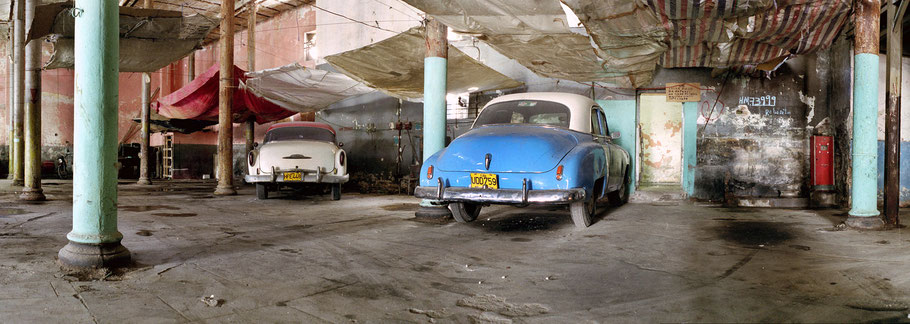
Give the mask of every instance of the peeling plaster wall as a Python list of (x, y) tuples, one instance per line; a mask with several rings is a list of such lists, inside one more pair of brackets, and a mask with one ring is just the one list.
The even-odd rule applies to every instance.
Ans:
[[(809, 138), (815, 127), (827, 114), (827, 109), (818, 105), (817, 98), (827, 91), (827, 78), (817, 79), (817, 70), (828, 71), (826, 58), (798, 58), (787, 62), (776, 71), (771, 79), (742, 77), (731, 77), (724, 88), (722, 78), (712, 78), (709, 69), (660, 69), (651, 87), (660, 87), (669, 82), (700, 82), (705, 89), (698, 107), (697, 164), (695, 168), (695, 183), (694, 198), (720, 200), (727, 194), (737, 197), (759, 197), (766, 198), (807, 197)], [(723, 86), (714, 114), (709, 114)]]

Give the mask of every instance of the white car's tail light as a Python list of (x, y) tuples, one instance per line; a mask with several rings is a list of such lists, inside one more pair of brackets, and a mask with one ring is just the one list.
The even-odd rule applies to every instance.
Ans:
[(252, 151), (248, 153), (248, 157), (249, 165), (254, 167), (255, 161), (256, 156), (255, 155)]
[(344, 166), (345, 164), (345, 153), (343, 150), (339, 155), (339, 162), (340, 166)]

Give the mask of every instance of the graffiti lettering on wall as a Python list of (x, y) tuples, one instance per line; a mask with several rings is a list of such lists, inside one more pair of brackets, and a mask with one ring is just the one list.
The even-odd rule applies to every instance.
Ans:
[(776, 106), (776, 96), (770, 95), (761, 96), (755, 97), (746, 96), (740, 97), (739, 102), (740, 105), (756, 106), (763, 107), (772, 107)]
[(774, 107), (776, 108), (766, 108), (763, 113), (766, 116), (786, 116), (790, 115), (790, 111), (786, 108), (780, 108)]

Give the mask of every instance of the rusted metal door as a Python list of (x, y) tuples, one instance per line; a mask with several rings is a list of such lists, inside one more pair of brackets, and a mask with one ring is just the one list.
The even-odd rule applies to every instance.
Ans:
[(641, 181), (643, 185), (652, 184), (680, 184), (682, 171), (682, 104), (678, 102), (667, 102), (665, 94), (640, 94), (639, 107), (641, 139)]

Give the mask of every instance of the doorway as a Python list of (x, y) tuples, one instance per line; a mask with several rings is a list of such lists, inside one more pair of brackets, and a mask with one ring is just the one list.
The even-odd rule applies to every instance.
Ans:
[(683, 116), (683, 105), (679, 102), (667, 102), (665, 93), (646, 93), (639, 96), (640, 155), (641, 159), (640, 182), (642, 187), (660, 187), (681, 188), (682, 176)]

